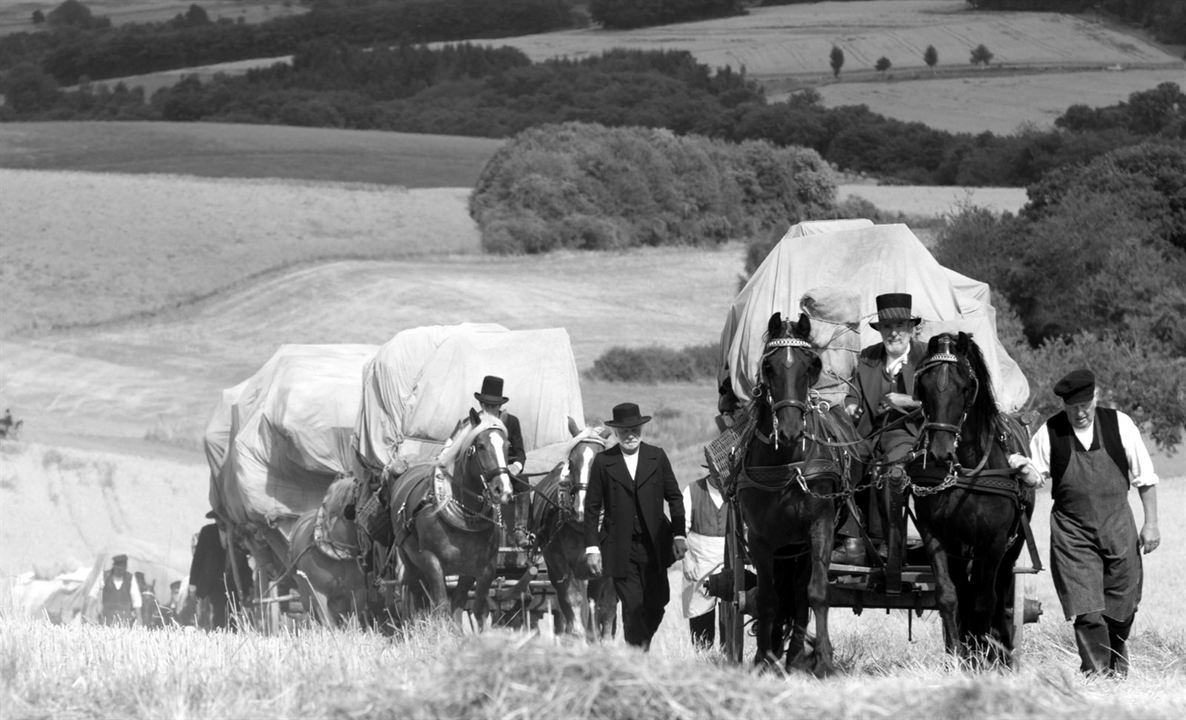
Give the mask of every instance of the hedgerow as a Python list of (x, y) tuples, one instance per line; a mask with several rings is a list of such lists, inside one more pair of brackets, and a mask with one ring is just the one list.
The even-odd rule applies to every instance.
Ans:
[(658, 346), (631, 348), (620, 346), (612, 347), (595, 360), (593, 366), (587, 373), (591, 378), (609, 381), (653, 383), (662, 382), (691, 382), (716, 377), (720, 359), (720, 344), (691, 345), (679, 350)]

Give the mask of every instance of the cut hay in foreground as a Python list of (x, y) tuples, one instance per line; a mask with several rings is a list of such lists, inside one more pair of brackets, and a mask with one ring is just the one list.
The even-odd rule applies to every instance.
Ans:
[[(0, 616), (0, 716), (7, 718), (57, 717), (204, 718), (245, 717), (294, 718), (620, 718), (868, 718), (872, 717), (1129, 719), (1177, 717), (1186, 700), (1186, 670), (1173, 658), (1184, 650), (1181, 644), (1140, 644), (1141, 661), (1128, 681), (1086, 681), (1073, 668), (1069, 635), (1062, 642), (1047, 634), (1018, 674), (971, 674), (963, 672), (931, 642), (922, 655), (899, 634), (882, 648), (880, 660), (825, 682), (805, 677), (758, 676), (692, 650), (681, 632), (677, 648), (671, 635), (648, 656), (621, 645), (554, 644), (529, 636), (495, 630), (477, 637), (460, 633), (454, 624), (437, 619), (421, 622), (395, 638), (352, 630), (273, 635), (131, 630), (86, 626), (63, 627)], [(863, 643), (862, 652), (878, 651), (879, 643)]]

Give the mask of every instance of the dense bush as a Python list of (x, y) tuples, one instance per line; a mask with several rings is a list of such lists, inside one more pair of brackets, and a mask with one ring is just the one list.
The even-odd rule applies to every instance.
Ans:
[(715, 380), (720, 360), (720, 344), (687, 346), (682, 351), (656, 346), (638, 348), (612, 347), (595, 360), (593, 366), (587, 373), (593, 378), (610, 381), (651, 383), (664, 382), (682, 382), (701, 381), (707, 378)]
[(678, 244), (703, 245), (764, 234), (802, 219), (820, 216), (834, 207), (835, 181), (823, 160), (813, 151), (753, 142), (733, 145), (695, 136), (677, 136), (667, 131), (642, 128), (611, 128), (590, 124), (544, 125), (521, 133), (498, 150), (481, 173), (471, 197), (470, 211), (482, 231), (484, 248), (493, 252), (539, 252), (556, 249), (597, 249)]
[(1157, 444), (1165, 448), (1174, 448), (1182, 442), (1182, 429), (1186, 424), (1186, 358), (1171, 355), (1156, 347), (1151, 348), (1136, 339), (1112, 334), (1081, 333), (1076, 335), (1049, 339), (1036, 348), (1025, 345), (1009, 349), (1030, 383), (1031, 395), (1024, 409), (1038, 411), (1044, 418), (1063, 408), (1063, 403), (1052, 392), (1053, 385), (1071, 369), (1090, 367), (1097, 377), (1103, 403), (1114, 406), (1132, 416), (1135, 421), (1148, 429)]
[(1015, 309), (1026, 339), (1014, 353), (1035, 390), (1031, 405), (1047, 412), (1055, 407), (1049, 387), (1063, 373), (1079, 364), (1095, 368), (1108, 394), (1139, 420), (1149, 422), (1159, 443), (1176, 444), (1182, 426), (1186, 386), (1186, 215), (1186, 150), (1179, 145), (1150, 144), (1114, 151), (1080, 168), (1058, 170), (1030, 189), (1030, 201), (1018, 217), (997, 217), (984, 210), (969, 208), (951, 218), (934, 253), (942, 265), (990, 283), (996, 296)]

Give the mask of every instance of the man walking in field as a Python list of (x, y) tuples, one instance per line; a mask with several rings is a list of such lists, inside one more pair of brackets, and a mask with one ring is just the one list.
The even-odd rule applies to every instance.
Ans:
[(94, 585), (92, 591), (92, 599), (100, 601), (100, 621), (105, 625), (121, 625), (128, 626), (138, 623), (141, 614), (142, 600), (139, 585), (134, 575), (128, 572), (128, 556), (123, 554), (113, 556), (111, 568), (104, 573), (102, 583)]
[[(1094, 374), (1083, 368), (1069, 373), (1052, 388), (1065, 407), (1037, 430), (1031, 441), (1031, 460), (1036, 470), (1052, 481), (1051, 548), (1051, 572), (1066, 618), (1072, 620), (1083, 673), (1126, 676), (1129, 664), (1126, 646), (1141, 596), (1143, 576), (1141, 552), (1150, 553), (1160, 545), (1156, 497), (1158, 478), (1138, 429), (1130, 417), (1117, 410), (1099, 407)], [(1127, 498), (1130, 485), (1138, 490), (1144, 517), (1139, 534)]]
[[(640, 414), (639, 405), (624, 402), (612, 408), (613, 420), (604, 423), (615, 431), (619, 444), (595, 456), (592, 464), (585, 504), (585, 516), (593, 520), (585, 523), (586, 557), (590, 573), (595, 577), (605, 574), (612, 578), (622, 607), (624, 637), (627, 643), (648, 650), (653, 636), (661, 623), (670, 594), (666, 570), (686, 553), (684, 500), (666, 453), (660, 448), (641, 442), (642, 428), (651, 418)], [(670, 521), (664, 515), (664, 502), (668, 505)], [(595, 519), (604, 515), (599, 527)]]
[[(208, 629), (222, 629), (228, 627), (229, 611), (233, 611), (239, 600), (235, 573), (239, 571), (241, 579), (248, 571), (247, 554), (235, 546), (228, 554), (227, 545), (231, 540), (224, 522), (211, 511), (205, 516), (216, 521), (203, 526), (199, 532), (190, 568), (188, 594), (193, 604), (203, 600), (208, 606), (210, 614)], [(201, 618), (205, 613), (198, 612), (197, 625), (202, 626)], [(236, 566), (231, 566), (227, 561), (229, 556)]]

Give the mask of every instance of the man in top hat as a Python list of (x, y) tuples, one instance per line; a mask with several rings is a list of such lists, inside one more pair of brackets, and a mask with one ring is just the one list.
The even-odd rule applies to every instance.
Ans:
[(104, 573), (102, 584), (95, 584), (91, 592), (91, 598), (100, 601), (100, 621), (106, 625), (125, 625), (129, 626), (138, 622), (141, 615), (142, 599), (139, 585), (134, 575), (128, 572), (128, 556), (124, 554), (113, 555), (111, 568)]
[[(592, 576), (599, 577), (603, 573), (612, 578), (622, 607), (624, 637), (628, 644), (647, 649), (662, 620), (670, 596), (667, 569), (686, 553), (684, 504), (681, 492), (666, 454), (661, 448), (641, 442), (642, 426), (652, 418), (642, 415), (637, 404), (623, 403), (612, 408), (613, 419), (604, 423), (614, 430), (618, 444), (594, 457), (585, 504), (586, 559)], [(664, 514), (664, 501), (668, 506), (670, 521)], [(595, 520), (601, 516), (600, 528)]]
[[(865, 449), (877, 462), (886, 463), (891, 472), (901, 472), (900, 466), (915, 443), (922, 424), (917, 419), (906, 420), (909, 414), (921, 405), (914, 395), (915, 374), (925, 356), (927, 345), (914, 337), (921, 319), (912, 312), (912, 296), (907, 293), (889, 293), (876, 296), (877, 319), (869, 325), (880, 333), (882, 341), (863, 349), (858, 358), (852, 386), (845, 398), (845, 408), (856, 422), (859, 436), (869, 437), (883, 428), (890, 428), (878, 434), (871, 447)], [(883, 540), (885, 536), (883, 512), (877, 494), (865, 490), (858, 494), (857, 502), (867, 513), (867, 527), (870, 537), (877, 541)], [(836, 560), (855, 562), (863, 559), (853, 555), (860, 553), (850, 541), (846, 557)], [(840, 531), (852, 538), (856, 534), (850, 526)]]
[[(488, 375), (483, 378), (481, 390), (473, 395), (479, 403), (481, 412), (500, 419), (507, 429), (508, 435), (507, 467), (511, 475), (514, 497), (508, 509), (507, 525), (512, 528), (509, 543), (519, 548), (529, 548), (533, 541), (528, 525), (531, 515), (531, 488), (528, 482), (520, 478), (526, 459), (520, 421), (516, 416), (501, 409), (510, 399), (503, 395), (504, 379), (498, 376)], [(469, 422), (467, 417), (458, 422), (454, 432)]]
[[(1099, 406), (1094, 374), (1089, 370), (1077, 368), (1058, 381), (1052, 391), (1063, 401), (1064, 409), (1047, 420), (1032, 436), (1030, 450), (1032, 466), (1052, 483), (1051, 542), (1050, 556), (1052, 575), (1066, 618), (1072, 620), (1083, 673), (1126, 676), (1128, 668), (1127, 641), (1141, 596), (1142, 582), (1141, 552), (1150, 553), (1160, 545), (1155, 488), (1159, 480), (1137, 426), (1127, 414)], [(1137, 487), (1143, 511), (1143, 525), (1138, 533), (1127, 498), (1129, 487)]]

